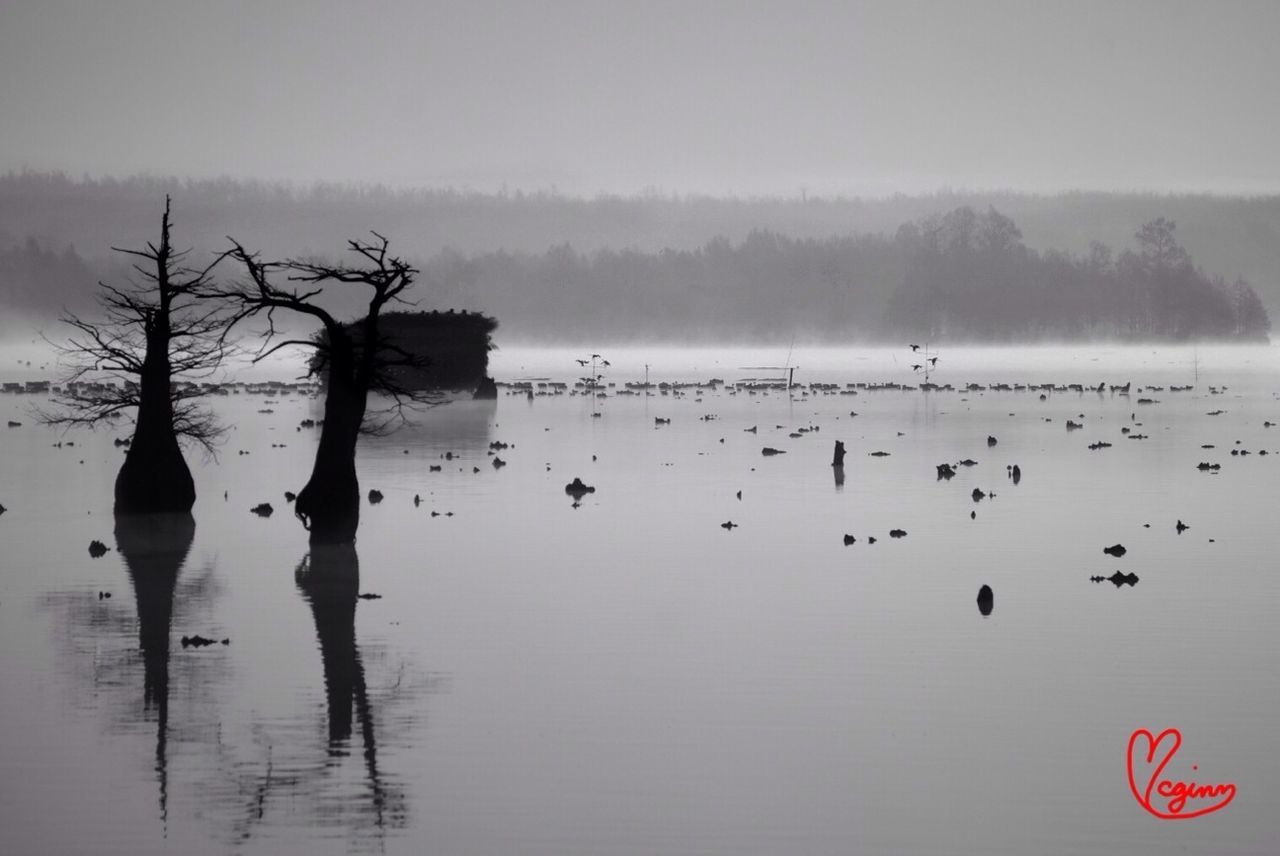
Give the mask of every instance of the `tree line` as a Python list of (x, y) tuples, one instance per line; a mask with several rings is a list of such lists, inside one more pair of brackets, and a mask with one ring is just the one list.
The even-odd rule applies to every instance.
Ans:
[[(399, 253), (421, 265), (448, 249), (467, 257), (495, 252), (536, 255), (565, 244), (588, 256), (610, 248), (619, 253), (694, 252), (719, 237), (736, 247), (758, 230), (800, 241), (827, 242), (832, 236), (893, 235), (901, 225), (967, 206), (981, 213), (993, 207), (1016, 222), (1028, 247), (1042, 253), (1054, 249), (1084, 257), (1095, 239), (1119, 250), (1131, 245), (1135, 227), (1161, 216), (1178, 222), (1178, 238), (1204, 269), (1250, 281), (1271, 313), (1280, 310), (1280, 196), (1082, 192), (1043, 194), (955, 191), (874, 198), (815, 196), (723, 197), (653, 193), (573, 197), (553, 192), (486, 192), (465, 188), (409, 189), (325, 184), (302, 185), (229, 179), (192, 180), (158, 176), (82, 178), (55, 173), (25, 171), (0, 174), (0, 250), (21, 246), (30, 235), (43, 247), (61, 255), (70, 245), (95, 272), (87, 287), (73, 277), (51, 283), (60, 303), (75, 306), (98, 278), (117, 279), (109, 245), (137, 246), (154, 237), (155, 201), (169, 194), (182, 202), (183, 233), (196, 251), (219, 253), (226, 234), (252, 235), (259, 250), (275, 258), (329, 256), (348, 238), (376, 223), (384, 234), (394, 235)], [(520, 334), (521, 321), (507, 313), (502, 316), (507, 336)], [(0, 279), (0, 305), (11, 311), (4, 294), (15, 284)]]
[(24, 240), (6, 245), (0, 241), (0, 309), (0, 335), (19, 333), (30, 328), (35, 321), (54, 316), (67, 303), (83, 303), (86, 296), (92, 294), (97, 277), (92, 265), (83, 259), (70, 244), (57, 249), (29, 235)]
[(1271, 327), (1266, 309), (1251, 285), (1239, 276), (1232, 281), (1205, 273), (1178, 242), (1174, 221), (1161, 217), (1141, 225), (1134, 234), (1134, 246), (1117, 252), (1095, 240), (1084, 254), (1029, 249), (1014, 220), (989, 207), (984, 213), (967, 206), (907, 223), (894, 234), (795, 239), (760, 229), (736, 244), (719, 237), (694, 250), (601, 250), (587, 255), (561, 244), (540, 255), (493, 252), (468, 256), (454, 252), (441, 253), (422, 266), (435, 298), (447, 305), (482, 307), (502, 317), (509, 334), (532, 338), (600, 338), (693, 341), (737, 339), (760, 340), (893, 341), (904, 335), (965, 341), (1089, 340), (1107, 338), (1131, 341), (1209, 339), (1263, 341)]
[(893, 240), (901, 249), (904, 267), (901, 280), (886, 309), (887, 327), (932, 339), (1012, 340), (1106, 338), (1126, 340), (1168, 340), (1213, 339), (1265, 341), (1271, 325), (1265, 308), (1250, 284), (1238, 277), (1230, 283), (1201, 271), (1176, 239), (1176, 223), (1163, 217), (1146, 222), (1134, 233), (1135, 246), (1116, 253), (1097, 240), (1082, 257), (1054, 250), (1038, 253), (1027, 248), (1015, 223), (992, 208), (983, 214), (965, 207), (903, 226)]
[[(1266, 307), (1249, 281), (1204, 273), (1180, 242), (1175, 222), (1160, 216), (1138, 227), (1131, 246), (1117, 251), (1095, 240), (1085, 252), (1037, 251), (1025, 245), (1019, 225), (992, 207), (981, 213), (968, 206), (903, 224), (892, 237), (878, 234), (798, 239), (759, 229), (737, 244), (721, 236), (691, 250), (602, 250), (585, 254), (564, 243), (539, 254), (498, 251), (469, 255), (450, 250), (415, 264), (427, 285), (422, 305), (439, 310), (466, 309), (498, 315), (510, 340), (646, 340), (689, 341), (762, 340), (892, 341), (903, 335), (973, 341), (1087, 340), (1109, 338), (1131, 341), (1209, 339), (1263, 341), (1270, 328)], [(98, 270), (114, 281), (130, 272), (118, 264), (92, 266), (71, 247), (58, 252), (33, 239), (0, 248), (0, 283), (7, 298), (4, 323), (10, 333), (31, 328), (26, 316), (54, 316), (59, 306), (84, 309)], [(317, 302), (337, 317), (357, 317), (362, 299), (352, 291), (318, 296)]]

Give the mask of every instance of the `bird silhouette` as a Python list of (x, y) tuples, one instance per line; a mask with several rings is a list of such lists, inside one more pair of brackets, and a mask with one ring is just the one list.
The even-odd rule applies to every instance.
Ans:
[(932, 358), (928, 358), (928, 362), (932, 365), (936, 365), (937, 360), (938, 362), (938, 357), (934, 357)]
[(916, 365), (912, 365), (912, 367), (913, 371), (917, 371), (922, 370), (923, 366), (919, 364), (914, 364)]
[(611, 366), (611, 363), (607, 360), (602, 360), (602, 365), (605, 366)]
[(580, 366), (585, 367), (589, 362), (588, 360), (578, 359), (575, 361), (578, 362)]
[(921, 346), (917, 344), (910, 344), (909, 346), (913, 352), (915, 352), (919, 350)]

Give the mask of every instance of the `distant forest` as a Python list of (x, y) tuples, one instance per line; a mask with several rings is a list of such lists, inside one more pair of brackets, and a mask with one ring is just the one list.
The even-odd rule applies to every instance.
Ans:
[[(881, 199), (640, 197), (573, 198), (547, 193), (484, 194), (462, 190), (400, 190), (156, 178), (77, 180), (58, 174), (23, 172), (0, 176), (0, 332), (24, 332), (48, 322), (62, 306), (84, 310), (97, 280), (124, 277), (128, 271), (109, 247), (137, 245), (150, 237), (159, 199), (174, 194), (175, 241), (202, 254), (225, 248), (225, 234), (240, 234), (269, 256), (339, 257), (347, 239), (376, 229), (424, 269), (416, 294), (421, 309), (469, 309), (499, 318), (504, 341), (626, 339), (721, 341), (736, 339), (887, 340), (905, 334), (962, 340), (1263, 338), (1269, 329), (1267, 310), (1280, 310), (1280, 197), (1080, 193), (1052, 195), (953, 192)], [(358, 305), (332, 307), (356, 317)]]
[(892, 238), (876, 235), (797, 240), (758, 230), (739, 245), (718, 238), (695, 250), (652, 253), (604, 250), (585, 256), (564, 245), (537, 256), (497, 252), (468, 257), (448, 252), (435, 256), (424, 271), (426, 281), (436, 283), (443, 300), (484, 305), (500, 317), (518, 318), (535, 329), (558, 330), (575, 339), (593, 333), (624, 339), (661, 333), (673, 339), (776, 338), (794, 335), (816, 340), (877, 340), (906, 335), (940, 341), (1007, 341), (1099, 339), (1143, 340), (1232, 339), (1264, 341), (1270, 328), (1267, 311), (1247, 281), (1208, 277), (1176, 241), (1175, 224), (1161, 217), (1142, 226), (1135, 235), (1136, 247), (1118, 253), (1096, 241), (1085, 255), (1028, 250), (1015, 223), (992, 208), (983, 214), (964, 207), (903, 225)]

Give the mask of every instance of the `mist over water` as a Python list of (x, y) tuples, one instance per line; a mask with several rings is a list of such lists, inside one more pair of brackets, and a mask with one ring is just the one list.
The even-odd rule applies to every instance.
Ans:
[(669, 0), (437, 1), (206, 3), (0, 1), (0, 854), (527, 854), (531, 856), (1218, 854), (1280, 853), (1276, 497), (1280, 463), (1280, 349), (1268, 343), (1280, 305), (1280, 186), (1276, 179), (1280, 4)]
[[(1266, 312), (1280, 312), (1276, 229), (1280, 198), (1113, 192), (1033, 194), (1004, 191), (954, 191), (870, 199), (840, 196), (733, 198), (667, 195), (576, 197), (555, 193), (509, 194), (430, 188), (311, 186), (151, 177), (74, 180), (59, 173), (0, 174), (0, 281), (6, 288), (0, 336), (46, 327), (67, 310), (91, 317), (99, 280), (119, 285), (134, 276), (126, 257), (108, 248), (142, 246), (154, 237), (157, 208), (167, 193), (173, 197), (176, 246), (193, 248), (190, 263), (209, 264), (234, 236), (269, 258), (349, 259), (346, 242), (376, 230), (422, 272), (408, 299), (422, 309), (470, 309), (498, 317), (503, 341), (550, 344), (586, 338), (684, 344), (809, 340), (884, 344), (922, 335), (962, 342), (1258, 340), (1267, 330)], [(348, 319), (366, 309), (356, 290), (331, 288), (318, 302)], [(1163, 223), (1173, 245), (1153, 246), (1147, 225)], [(221, 264), (215, 273), (224, 284), (237, 276), (234, 264)], [(282, 316), (287, 327), (307, 327)]]
[[(289, 392), (220, 396), (213, 406), (233, 429), (215, 462), (190, 454), (198, 488), (194, 530), (155, 529), (143, 543), (112, 527), (110, 485), (121, 456), (112, 431), (55, 433), (30, 420), (31, 395), (0, 396), (0, 455), (0, 651), (0, 764), (24, 785), (0, 790), (0, 850), (60, 853), (94, 840), (104, 852), (437, 852), (962, 852), (1097, 851), (1080, 838), (1080, 821), (1133, 854), (1179, 847), (1268, 853), (1276, 769), (1256, 747), (1275, 741), (1276, 658), (1270, 496), (1280, 458), (1273, 347), (941, 349), (935, 381), (956, 391), (846, 389), (846, 383), (918, 383), (903, 349), (498, 349), (491, 364), (499, 382), (573, 383), (591, 352), (608, 359), (609, 396), (533, 395), (505, 386), (496, 402), (458, 401), (426, 412), (414, 427), (360, 443), (359, 482), (385, 498), (362, 504), (360, 538), (351, 552), (312, 551), (283, 494), (303, 481), (314, 452), (317, 400)], [(1230, 809), (1190, 824), (1157, 824), (1135, 803), (1124, 782), (1124, 742), (1136, 727), (1179, 726), (1205, 779), (1239, 784)], [(1133, 384), (1120, 393), (961, 390), (999, 383)], [(651, 383), (723, 380), (729, 385), (618, 395), (648, 364)], [(750, 391), (731, 384), (791, 366), (801, 387)], [(6, 348), (1, 379), (40, 374)], [(563, 486), (577, 476), (596, 489), (576, 506)], [(835, 439), (848, 447), (841, 484), (829, 464)], [(937, 464), (972, 459), (951, 481), (935, 478)], [(1089, 580), (1118, 571), (1138, 575), (1133, 587)], [(989, 617), (973, 603), (982, 584), (996, 593)], [(112, 548), (98, 560), (85, 550), (92, 538)], [(249, 513), (261, 501), (276, 508), (268, 519)], [(197, 633), (215, 645), (183, 647)]]

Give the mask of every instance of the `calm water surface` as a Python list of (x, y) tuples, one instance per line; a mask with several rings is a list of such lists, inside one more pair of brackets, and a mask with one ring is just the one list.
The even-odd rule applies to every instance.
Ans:
[[(282, 493), (305, 483), (317, 433), (296, 426), (319, 411), (315, 399), (235, 394), (213, 402), (232, 430), (216, 461), (191, 453), (199, 491), (194, 528), (157, 522), (115, 530), (110, 493), (126, 430), (58, 434), (34, 423), (31, 395), (1, 397), (0, 459), (0, 839), (0, 853), (126, 853), (773, 854), (1280, 853), (1280, 717), (1276, 493), (1280, 478), (1280, 423), (1280, 349), (1129, 349), (944, 350), (937, 383), (1134, 383), (1133, 393), (861, 391), (855, 395), (686, 389), (680, 396), (501, 396), (496, 403), (458, 402), (429, 411), (413, 428), (361, 443), (361, 486), (386, 496), (364, 509), (356, 550), (312, 552)], [(606, 381), (685, 380), (777, 376), (748, 366), (798, 364), (800, 382), (913, 382), (907, 351), (616, 350)], [(1170, 769), (1184, 779), (1236, 783), (1239, 794), (1226, 810), (1178, 824), (1154, 819), (1129, 795), (1124, 747), (1134, 728), (1179, 727), (1186, 742)], [(495, 376), (574, 381), (577, 352), (509, 348), (495, 353)], [(4, 352), (0, 381), (54, 376), (36, 356)], [(598, 489), (575, 507), (563, 486), (576, 476)], [(842, 486), (829, 465), (835, 439), (849, 448)], [(948, 482), (934, 478), (937, 463), (977, 460)], [(974, 600), (981, 584), (995, 589), (995, 611), (984, 619)], [(1090, 582), (1119, 570), (1139, 575), (1135, 587)], [(230, 643), (184, 649), (180, 639), (196, 634)], [(1195, 390), (1139, 392), (1138, 385), (1186, 384)], [(96, 560), (86, 550), (92, 538), (112, 548)], [(264, 520), (248, 510), (263, 501), (277, 510)], [(510, 443), (494, 468), (489, 443)], [(1119, 542), (1129, 551), (1117, 560), (1101, 550)]]

